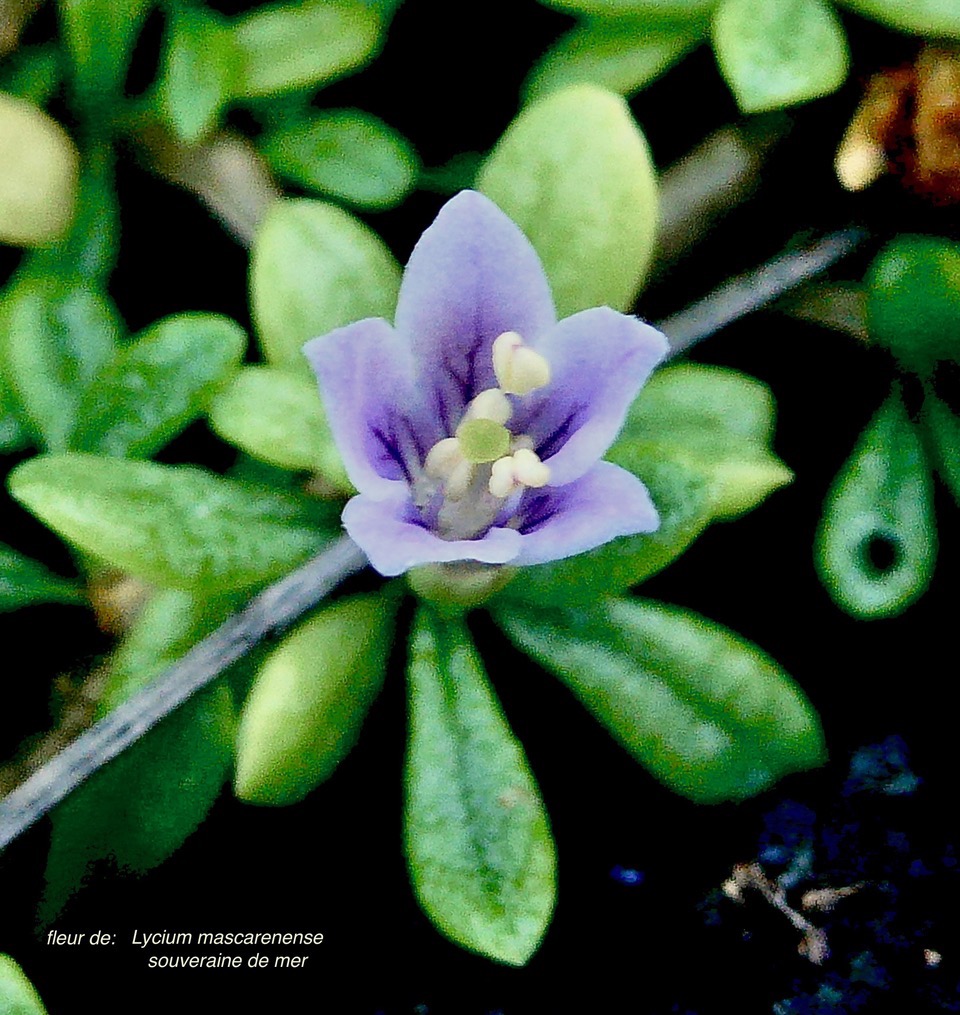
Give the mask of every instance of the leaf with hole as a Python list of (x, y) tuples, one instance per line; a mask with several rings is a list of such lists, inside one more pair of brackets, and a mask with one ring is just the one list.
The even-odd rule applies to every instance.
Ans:
[(375, 233), (345, 211), (319, 201), (300, 199), (276, 202), (268, 212), (254, 240), (251, 259), (250, 284), (253, 317), (266, 359), (276, 365), (285, 366), (313, 378), (301, 349), (307, 340), (366, 317), (393, 318), (401, 271), (390, 252)]
[(931, 472), (917, 428), (908, 417), (897, 386), (863, 432), (853, 452), (836, 477), (825, 503), (815, 542), (815, 560), (822, 581), (836, 603), (852, 615), (866, 619), (897, 615), (924, 592), (932, 575), (936, 557), (936, 533)]
[(77, 548), (119, 569), (163, 587), (184, 588), (213, 594), (262, 586), (292, 570), (322, 548), (338, 525), (338, 508), (234, 482), (194, 467), (165, 465), (80, 454), (39, 456), (21, 464), (9, 477), (11, 496)]
[(462, 946), (507, 964), (524, 965), (539, 945), (553, 912), (556, 889), (556, 857), (546, 812), (522, 748), (509, 727), (463, 621), (442, 620), (423, 607), (418, 612), (411, 637), (408, 670), (410, 721), (405, 774), (404, 843), (411, 880), (420, 905), (441, 932)]
[(285, 469), (317, 471), (340, 492), (349, 493), (353, 491), (330, 432), (315, 381), (272, 366), (253, 366), (242, 369), (212, 402), (210, 409), (211, 426), (221, 437), (259, 459)]
[(843, 28), (834, 11), (824, 0), (779, 0), (775, 4), (765, 0), (722, 0), (713, 18), (713, 42), (718, 64), (742, 111), (748, 113), (777, 109), (818, 98), (834, 92), (847, 78), (849, 54)]
[(574, 610), (496, 609), (495, 618), (518, 647), (555, 675), (641, 764), (671, 789), (701, 804), (742, 799), (763, 791), (784, 775), (819, 765), (825, 760), (823, 737), (816, 713), (797, 685), (753, 644), (694, 613), (645, 600), (605, 599), (591, 607)]
[(260, 667), (243, 709), (237, 739), (234, 787), (237, 797), (249, 803), (280, 806), (297, 802), (328, 778), (357, 740), (366, 713), (381, 688), (393, 630), (394, 601), (385, 595), (362, 595), (342, 599), (320, 609), (285, 638)]
[(72, 449), (119, 457), (149, 457), (189, 424), (198, 418), (222, 385), (238, 370), (248, 342), (245, 333), (233, 320), (216, 314), (183, 313), (160, 320), (130, 342), (119, 349), (87, 388), (80, 402), (77, 427), (71, 442)]
[(480, 171), (477, 184), (526, 234), (543, 262), (561, 318), (590, 307), (607, 305), (619, 310), (629, 310), (640, 288), (652, 257), (657, 225), (657, 189), (655, 171), (646, 141), (622, 97), (593, 85), (576, 85), (553, 92), (524, 109), (503, 135)]

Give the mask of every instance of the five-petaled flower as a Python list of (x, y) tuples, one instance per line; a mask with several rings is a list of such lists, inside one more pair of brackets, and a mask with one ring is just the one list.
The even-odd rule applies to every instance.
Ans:
[(394, 327), (382, 319), (365, 319), (308, 342), (304, 350), (317, 376), (333, 434), (357, 493), (345, 507), (342, 518), (346, 530), (381, 574), (394, 576), (418, 565), (470, 560), (491, 564), (530, 565), (572, 556), (620, 536), (656, 530), (660, 521), (645, 486), (633, 474), (600, 459), (620, 430), (631, 401), (667, 349), (665, 337), (649, 325), (606, 307), (588, 309), (557, 322), (548, 283), (536, 253), (518, 227), (487, 198), (467, 190), (449, 201), (417, 243), (402, 279)]

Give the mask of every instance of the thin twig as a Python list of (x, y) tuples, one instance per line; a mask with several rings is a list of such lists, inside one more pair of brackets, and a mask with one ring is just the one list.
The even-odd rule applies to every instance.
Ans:
[(289, 625), (314, 606), (348, 576), (364, 567), (367, 558), (347, 536), (342, 537), (323, 553), (256, 596), (245, 609), (230, 618), (142, 690), (101, 719), (0, 802), (0, 851), (40, 818), (105, 763), (121, 753), (161, 719), (240, 658), (268, 634)]
[(774, 301), (791, 289), (821, 272), (848, 254), (867, 237), (865, 231), (852, 227), (826, 235), (809, 246), (782, 254), (759, 268), (729, 280), (712, 293), (680, 312), (660, 322), (658, 326), (669, 338), (671, 358), (684, 351), (738, 319)]
[[(175, 708), (243, 656), (271, 632), (286, 627), (318, 603), (343, 580), (366, 564), (364, 555), (345, 535), (324, 553), (259, 594), (244, 610), (234, 615), (137, 694), (94, 725), (0, 801), (0, 851), (45, 814), (105, 763), (118, 755)], [(849, 229), (831, 234), (806, 249), (781, 256), (766, 265), (727, 284), (683, 312), (659, 323), (671, 342), (671, 355), (678, 353), (744, 315), (773, 300), (851, 251), (863, 238), (861, 231)]]

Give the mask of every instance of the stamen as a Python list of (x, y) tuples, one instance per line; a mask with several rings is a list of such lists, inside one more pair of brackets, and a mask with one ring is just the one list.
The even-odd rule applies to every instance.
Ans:
[(494, 340), (492, 351), (494, 371), (501, 389), (507, 394), (525, 395), (548, 384), (550, 380), (550, 369), (548, 361), (540, 354), (525, 345), (520, 335), (515, 332), (504, 332)]
[(502, 425), (506, 424), (512, 413), (512, 407), (508, 398), (499, 388), (490, 388), (481, 392), (472, 400), (467, 409), (464, 420), (475, 419), (484, 419), (491, 420)]
[(538, 488), (545, 486), (550, 480), (550, 468), (542, 462), (534, 451), (521, 448), (513, 454), (514, 471), (517, 481), (525, 487)]
[(463, 460), (446, 479), (444, 487), (444, 496), (451, 501), (459, 501), (466, 495), (474, 478), (476, 466), (469, 461)]
[(460, 464), (464, 462), (464, 456), (457, 438), (452, 437), (441, 440), (430, 449), (424, 462), (424, 470), (427, 476), (433, 479), (447, 479)]
[(523, 488), (541, 488), (549, 482), (550, 468), (541, 461), (534, 451), (522, 447), (512, 455), (502, 457), (492, 464), (488, 490), (493, 496), (504, 499)]

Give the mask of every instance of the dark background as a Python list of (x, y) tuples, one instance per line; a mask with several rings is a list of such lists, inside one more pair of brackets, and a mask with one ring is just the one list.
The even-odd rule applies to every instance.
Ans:
[[(456, 1015), (592, 1012), (766, 1012), (811, 970), (796, 954), (797, 934), (784, 921), (750, 908), (733, 928), (709, 928), (699, 905), (729, 874), (733, 864), (755, 857), (762, 815), (785, 795), (825, 810), (837, 796), (852, 750), (896, 732), (904, 737), (923, 783), (908, 813), (920, 838), (942, 834), (955, 805), (952, 621), (956, 614), (957, 506), (939, 489), (940, 558), (931, 591), (899, 619), (866, 624), (834, 608), (815, 576), (811, 548), (823, 494), (895, 375), (891, 360), (849, 338), (767, 311), (733, 325), (695, 350), (694, 359), (743, 369), (770, 384), (779, 404), (778, 450), (797, 480), (743, 520), (712, 527), (679, 561), (644, 586), (642, 594), (696, 610), (757, 642), (797, 678), (822, 716), (832, 763), (745, 804), (700, 808), (667, 792), (642, 771), (559, 685), (514, 651), (481, 613), (471, 622), (512, 725), (525, 746), (553, 822), (560, 863), (559, 906), (543, 947), (524, 970), (505, 968), (460, 950), (438, 935), (413, 902), (401, 853), (401, 781), (405, 706), (400, 656), (355, 748), (333, 779), (300, 805), (275, 812), (241, 805), (225, 794), (204, 826), (165, 865), (141, 880), (101, 878), (77, 896), (55, 925), (59, 930), (114, 931), (122, 943), (102, 949), (48, 947), (33, 937), (34, 910), (42, 888), (48, 826), (34, 828), (0, 858), (0, 946), (21, 961), (53, 1014), (215, 1010)], [(956, 233), (956, 214), (928, 208), (887, 179), (866, 195), (848, 196), (834, 183), (832, 157), (867, 71), (909, 55), (913, 43), (850, 18), (856, 69), (840, 94), (791, 112), (794, 130), (766, 166), (758, 193), (643, 295), (636, 312), (654, 320), (680, 309), (730, 275), (772, 257), (799, 233), (862, 224), (871, 236), (833, 275), (857, 279), (883, 241), (898, 230)], [(571, 20), (533, 3), (489, 2), (469, 18), (458, 6), (410, 0), (398, 12), (383, 55), (371, 68), (320, 93), (321, 107), (356, 105), (379, 115), (412, 139), (429, 166), (462, 152), (490, 148), (512, 117), (526, 68)], [(122, 167), (123, 248), (111, 288), (133, 330), (168, 312), (190, 309), (222, 311), (249, 325), (245, 287), (246, 256), (191, 198), (150, 177), (128, 159)], [(0, 748), (12, 754), (25, 729), (41, 731), (48, 722), (49, 680), (60, 671), (80, 671), (108, 645), (85, 612), (44, 606), (1, 620), (8, 658)], [(128, 944), (132, 930), (322, 930), (327, 937), (302, 970), (149, 971), (144, 954)], [(706, 49), (695, 54), (631, 104), (663, 167), (738, 113)], [(444, 200), (420, 192), (397, 210), (368, 217), (403, 261)], [(54, 537), (6, 504), (3, 521), (11, 543), (56, 565), (68, 562)], [(163, 456), (228, 465), (230, 461), (199, 425)], [(149, 24), (137, 64), (149, 66), (158, 26)], [(617, 880), (617, 865), (643, 874), (636, 885)]]

